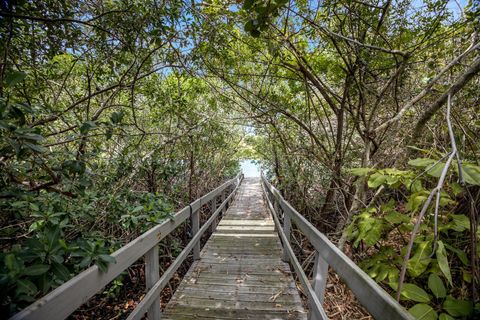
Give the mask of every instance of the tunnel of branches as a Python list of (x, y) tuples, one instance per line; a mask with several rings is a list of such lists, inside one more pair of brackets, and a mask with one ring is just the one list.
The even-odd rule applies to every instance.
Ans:
[[(122, 1), (90, 0), (41, 1), (13, 0), (0, 2), (0, 290), (2, 319), (14, 314), (91, 265), (108, 268), (111, 253), (239, 172), (257, 177), (260, 169), (287, 201), (393, 296), (403, 266), (407, 271), (403, 281), (422, 297), (407, 294), (399, 301), (417, 317), (420, 310), (429, 315), (423, 319), (473, 319), (480, 314), (479, 297), (480, 288), (478, 212), (480, 205), (480, 3), (475, 0), (364, 0), (287, 1), (173, 0)], [(142, 265), (136, 264), (74, 313), (73, 319), (125, 318), (144, 294)], [(326, 312), (334, 319), (360, 319), (366, 314), (338, 278), (331, 274), (332, 287), (326, 288)], [(186, 225), (168, 236), (160, 245), (160, 269), (168, 267), (188, 241), (192, 231)], [(292, 246), (308, 273), (313, 266), (312, 247), (296, 229), (292, 230)], [(189, 267), (187, 263), (162, 292), (162, 300), (167, 301)], [(409, 260), (403, 261), (411, 239)]]

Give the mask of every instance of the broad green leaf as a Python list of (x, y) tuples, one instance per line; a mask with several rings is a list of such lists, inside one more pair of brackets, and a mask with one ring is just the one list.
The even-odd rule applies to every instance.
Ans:
[(452, 221), (452, 229), (453, 229), (458, 232), (461, 232), (465, 230), (470, 230), (470, 222), (469, 218), (465, 215), (459, 214), (461, 215), (451, 215)]
[(408, 211), (413, 213), (417, 211), (420, 207), (426, 200), (428, 196), (428, 192), (420, 191), (422, 192), (415, 193), (409, 196), (408, 201), (406, 205), (406, 208)]
[(407, 223), (411, 220), (410, 219), (409, 216), (402, 214), (396, 211), (391, 211), (393, 212), (388, 213), (384, 218), (386, 221), (392, 224)]
[(424, 168), (434, 164), (436, 161), (437, 160), (426, 158), (418, 158), (408, 161), (408, 163), (409, 165), (417, 167)]
[(37, 288), (34, 283), (29, 280), (25, 279), (20, 279), (16, 281), (17, 287), (16, 293), (19, 294), (24, 293), (29, 295), (33, 295), (37, 292)]
[(28, 142), (24, 142), (24, 145), (33, 151), (40, 153), (44, 153), (49, 150), (48, 149), (40, 145)]
[(364, 212), (358, 216), (358, 228), (359, 232), (356, 240), (352, 246), (357, 247), (360, 241), (363, 240), (367, 246), (371, 246), (377, 243), (381, 236), (383, 229), (384, 224), (382, 220), (377, 218), (371, 217), (370, 213)]
[(440, 177), (441, 174), (445, 166), (445, 163), (443, 162), (439, 162), (441, 163), (438, 163), (433, 167), (428, 170), (427, 174), (429, 175), (437, 178)]
[(465, 252), (454, 247), (450, 245), (446, 244), (444, 244), (445, 248), (452, 252), (456, 254), (457, 256), (465, 266), (469, 265), (469, 262), (467, 256)]
[(446, 251), (445, 247), (442, 241), (440, 241), (442, 240), (438, 241), (438, 246), (436, 252), (437, 261), (440, 268), (440, 269), (447, 279), (451, 286), (452, 285), (452, 279)]
[(382, 174), (378, 172), (377, 172), (373, 174), (372, 174), (368, 180), (368, 187), (371, 188), (376, 188), (383, 184), (387, 179), (387, 176)]
[(426, 291), (414, 284), (404, 283), (401, 295), (405, 298), (418, 302), (428, 302), (430, 301), (430, 297)]
[(110, 119), (113, 124), (117, 124), (121, 122), (123, 118), (124, 115), (123, 112), (113, 112), (111, 116), (110, 115)]
[(115, 263), (116, 261), (117, 260), (113, 257), (109, 255), (105, 254), (101, 254), (100, 256), (99, 254), (99, 258), (104, 261), (108, 263)]
[(47, 272), (50, 268), (50, 266), (49, 265), (37, 264), (38, 265), (33, 265), (28, 267), (24, 270), (24, 274), (30, 276), (38, 276), (43, 274)]
[(144, 206), (140, 205), (141, 206), (136, 206), (132, 211), (132, 213), (136, 213), (141, 211), (144, 210)]
[(440, 314), (440, 315), (438, 319), (441, 320), (455, 320), (454, 318), (449, 315), (445, 313), (444, 313)]
[(427, 268), (430, 263), (431, 259), (429, 256), (431, 249), (431, 241), (425, 241), (420, 243), (419, 243), (414, 255), (410, 258), (407, 265), (407, 269), (409, 273), (412, 277), (417, 277), (421, 275)]
[(17, 271), (19, 267), (18, 263), (14, 254), (10, 253), (5, 256), (4, 261), (5, 264), (9, 270), (10, 271)]
[(463, 164), (462, 169), (463, 167), (463, 176), (465, 180), (465, 182), (474, 185), (480, 185), (480, 167), (473, 164), (471, 164), (465, 163), (467, 164)]
[(355, 176), (364, 176), (368, 175), (371, 172), (375, 170), (375, 169), (366, 167), (368, 168), (351, 168), (346, 171)]
[(95, 122), (91, 121), (85, 121), (80, 127), (80, 131), (82, 134), (86, 134), (89, 131), (97, 126)]
[(420, 303), (421, 304), (417, 304), (408, 310), (416, 319), (421, 320), (436, 320), (438, 316), (436, 311), (430, 306), (426, 304)]
[(443, 302), (443, 307), (451, 316), (456, 317), (465, 317), (470, 315), (473, 311), (473, 302), (464, 300), (455, 299), (450, 296)]
[(59, 263), (53, 263), (52, 266), (52, 270), (55, 276), (59, 279), (63, 281), (66, 281), (70, 279), (70, 273), (68, 269), (63, 265)]
[(428, 287), (437, 298), (444, 298), (446, 295), (446, 289), (441, 279), (437, 274), (433, 273), (431, 273), (428, 279)]
[(8, 72), (5, 77), (5, 82), (8, 88), (24, 80), (26, 76), (26, 74), (25, 72), (13, 70), (13, 71)]

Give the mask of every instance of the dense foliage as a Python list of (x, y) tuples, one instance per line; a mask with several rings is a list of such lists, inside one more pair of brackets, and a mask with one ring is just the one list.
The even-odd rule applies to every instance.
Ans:
[[(238, 171), (239, 158), (255, 158), (293, 205), (356, 259), (368, 274), (394, 295), (401, 284), (400, 301), (421, 319), (473, 318), (478, 310), (480, 272), (479, 268), (480, 146), (479, 80), (480, 64), (480, 6), (478, 1), (410, 0), (243, 1), (213, 0), (205, 1), (65, 0), (38, 1), (18, 0), (0, 3), (0, 170), (0, 288), (3, 314), (12, 314), (94, 263), (106, 270), (111, 252)], [(446, 173), (439, 196), (419, 219), (423, 207), (446, 169)], [(450, 96), (453, 128), (448, 131), (445, 108)], [(453, 146), (452, 133), (460, 158), (446, 164)], [(410, 238), (412, 254), (407, 256)], [(402, 265), (408, 271), (402, 279)]]

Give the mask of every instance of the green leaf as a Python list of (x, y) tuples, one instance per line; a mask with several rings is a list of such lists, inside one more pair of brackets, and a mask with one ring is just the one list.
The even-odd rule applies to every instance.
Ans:
[(86, 170), (86, 163), (82, 161), (78, 160), (67, 160), (62, 163), (62, 169), (66, 171), (71, 174), (83, 174)]
[(473, 164), (470, 164), (466, 163), (462, 165), (463, 171), (463, 176), (465, 180), (465, 182), (474, 185), (480, 185), (480, 167)]
[(454, 318), (449, 315), (445, 313), (444, 313), (440, 314), (440, 315), (438, 319), (441, 320), (455, 320)]
[(467, 256), (465, 252), (454, 247), (450, 245), (446, 244), (444, 244), (446, 249), (456, 254), (457, 256), (465, 266), (469, 265), (469, 262)]
[(470, 315), (473, 311), (473, 302), (464, 300), (455, 299), (450, 296), (443, 302), (443, 307), (451, 316), (456, 317), (465, 317)]
[(458, 232), (462, 232), (465, 230), (470, 230), (470, 222), (469, 218), (465, 215), (459, 214), (461, 215), (451, 215), (452, 221), (452, 229)]
[(430, 241), (426, 241), (419, 243), (414, 255), (408, 260), (407, 269), (409, 273), (412, 277), (417, 277), (421, 275), (427, 268), (431, 260), (429, 256), (430, 254)]
[(109, 255), (103, 254), (102, 254), (98, 256), (100, 259), (108, 263), (115, 263), (116, 261), (117, 260), (113, 257)]
[(407, 223), (410, 221), (410, 218), (406, 215), (400, 213), (396, 211), (392, 211), (383, 218), (388, 222), (392, 224)]
[(421, 320), (436, 320), (438, 316), (436, 311), (433, 308), (426, 304), (420, 303), (421, 304), (417, 304), (408, 310), (416, 319)]
[(373, 174), (372, 174), (368, 180), (368, 187), (371, 188), (376, 188), (383, 184), (387, 179), (388, 176), (382, 174), (378, 172), (377, 172)]
[(25, 72), (13, 70), (13, 71), (8, 72), (5, 77), (5, 82), (8, 88), (9, 87), (13, 86), (16, 84), (24, 80), (26, 76), (26, 74)]
[(144, 210), (144, 206), (140, 205), (141, 206), (136, 206), (132, 211), (132, 213), (136, 213), (141, 211)]
[(91, 121), (87, 121), (80, 126), (80, 131), (82, 134), (86, 134), (89, 131), (97, 126), (95, 122)]
[(434, 164), (436, 161), (437, 160), (426, 158), (418, 158), (408, 161), (408, 163), (409, 165), (417, 167), (424, 168)]
[(113, 112), (111, 116), (110, 115), (110, 119), (113, 124), (117, 124), (121, 122), (124, 114), (122, 113), (124, 112)]
[(37, 288), (34, 283), (29, 280), (25, 279), (18, 279), (16, 285), (17, 283), (17, 287), (16, 292), (18, 294), (26, 293), (25, 294), (33, 296), (37, 291)]
[(433, 167), (428, 170), (427, 174), (434, 177), (439, 178), (445, 166), (445, 163), (443, 162), (439, 162), (441, 163), (438, 163)]
[(10, 271), (17, 271), (19, 267), (18, 263), (14, 254), (10, 253), (5, 256), (4, 261), (5, 264), (9, 270)]
[(428, 193), (427, 195), (424, 191), (420, 191), (422, 192), (415, 193), (409, 196), (407, 204), (406, 203), (406, 208), (408, 211), (413, 213), (417, 211), (420, 207), (425, 201), (426, 201)]
[(53, 263), (52, 266), (52, 270), (55, 276), (59, 279), (63, 281), (66, 281), (70, 279), (70, 273), (68, 269), (63, 265), (59, 263)]
[(368, 168), (353, 168), (347, 169), (347, 172), (355, 176), (365, 176), (369, 174), (371, 172), (375, 170), (372, 168), (370, 168), (366, 167)]
[(414, 284), (404, 283), (401, 295), (406, 298), (417, 302), (428, 302), (430, 301), (430, 297), (427, 293), (426, 291)]
[(436, 251), (436, 255), (438, 263), (440, 269), (447, 279), (451, 286), (452, 285), (452, 279), (450, 271), (450, 267), (449, 267), (447, 255), (445, 247), (442, 241), (440, 241), (442, 240), (438, 241), (438, 246)]
[(24, 145), (30, 149), (35, 152), (42, 153), (43, 153), (49, 150), (48, 149), (40, 145), (28, 142), (24, 142)]
[(38, 276), (43, 274), (47, 272), (50, 268), (50, 266), (49, 265), (37, 264), (38, 265), (33, 265), (28, 267), (24, 270), (24, 274), (30, 276)]
[(435, 296), (437, 298), (444, 298), (446, 295), (446, 289), (440, 277), (437, 274), (431, 273), (428, 279), (428, 286), (429, 288)]

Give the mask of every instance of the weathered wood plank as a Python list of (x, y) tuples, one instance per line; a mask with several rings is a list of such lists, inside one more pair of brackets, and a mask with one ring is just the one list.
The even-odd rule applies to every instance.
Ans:
[(165, 312), (164, 319), (175, 320), (208, 319), (235, 319), (239, 320), (252, 319), (259, 320), (257, 319), (294, 320), (302, 320), (306, 319), (306, 313), (303, 311), (290, 311), (290, 312), (283, 310), (268, 311), (254, 310), (243, 310), (239, 309), (231, 310), (219, 308), (215, 309), (213, 313), (211, 309), (205, 311), (205, 308), (195, 307), (178, 307), (173, 314), (169, 311)]

